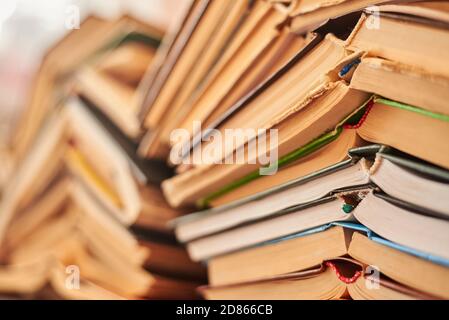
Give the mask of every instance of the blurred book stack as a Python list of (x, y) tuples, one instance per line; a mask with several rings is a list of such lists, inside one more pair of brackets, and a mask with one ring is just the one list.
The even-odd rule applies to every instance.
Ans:
[(185, 211), (169, 208), (159, 187), (160, 182), (171, 175), (171, 170), (163, 162), (139, 159), (136, 155), (139, 134), (138, 111), (147, 85), (145, 81), (163, 37), (163, 31), (127, 16), (115, 21), (107, 21), (94, 17), (87, 18), (79, 29), (70, 33), (48, 52), (36, 77), (29, 104), (15, 135), (12, 158), (13, 174), (6, 184), (1, 204), (0, 229), (1, 247), (0, 294), (20, 298), (122, 299), (154, 298), (158, 299), (197, 298), (196, 287), (204, 281), (204, 268), (190, 260), (184, 249), (178, 245), (171, 230), (166, 227), (168, 221), (181, 215)]
[[(447, 199), (449, 195), (449, 122), (448, 99), (449, 5), (447, 1), (251, 1), (194, 1), (190, 15), (175, 37), (147, 95), (144, 125), (147, 130), (138, 150), (143, 157), (163, 159), (175, 167), (176, 176), (163, 182), (163, 191), (169, 203), (176, 208), (195, 205), (202, 210), (174, 221), (177, 239), (185, 243), (192, 260), (208, 262), (209, 286), (199, 289), (204, 297), (212, 299), (417, 299), (449, 298), (449, 228)], [(241, 155), (246, 156), (244, 163), (237, 161)], [(277, 137), (263, 135), (273, 131)]]
[[(189, 298), (224, 299), (449, 299), (449, 64), (449, 1), (301, 0), (191, 0), (189, 8), (162, 38), (162, 32), (128, 16), (112, 22), (91, 17), (49, 52), (37, 77), (30, 104), (17, 131), (12, 158), (12, 177), (6, 185), (1, 205), (0, 226), (1, 248), (0, 293), (19, 297), (78, 298)], [(78, 270), (80, 285), (72, 278)], [(203, 276), (207, 264), (208, 284)]]

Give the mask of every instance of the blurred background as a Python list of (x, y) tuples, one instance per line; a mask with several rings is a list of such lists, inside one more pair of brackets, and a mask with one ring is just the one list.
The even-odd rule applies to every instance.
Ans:
[(126, 13), (161, 27), (165, 28), (176, 18), (176, 14), (182, 13), (182, 6), (188, 2), (184, 0), (56, 0), (1, 0), (0, 5), (0, 159), (2, 159), (2, 166), (6, 164), (6, 158), (2, 156), (8, 143), (12, 129), (21, 113), (28, 97), (27, 93), (33, 77), (46, 50), (62, 37), (70, 31), (66, 25), (67, 17), (73, 13), (74, 8), (79, 10), (81, 21), (88, 15), (94, 14), (107, 18), (114, 18)]

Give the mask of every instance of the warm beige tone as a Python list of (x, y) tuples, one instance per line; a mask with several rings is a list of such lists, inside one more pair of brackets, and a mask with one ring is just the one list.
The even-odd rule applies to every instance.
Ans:
[(370, 142), (388, 145), (439, 166), (449, 169), (449, 145), (446, 140), (449, 135), (449, 123), (445, 121), (437, 119), (411, 111), (376, 103), (371, 110), (367, 118), (361, 127), (357, 131), (362, 138)]
[(351, 81), (351, 87), (356, 89), (374, 93), (390, 99), (426, 109), (438, 113), (445, 114), (449, 114), (449, 109), (447, 102), (449, 99), (449, 78), (428, 73), (417, 66), (409, 66), (386, 60), (377, 58), (365, 58), (355, 71)]

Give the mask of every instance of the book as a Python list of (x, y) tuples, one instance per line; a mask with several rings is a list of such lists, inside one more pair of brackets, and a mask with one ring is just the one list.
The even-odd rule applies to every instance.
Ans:
[(79, 95), (90, 101), (104, 113), (128, 136), (132, 139), (137, 139), (140, 134), (140, 122), (138, 117), (147, 84), (143, 80), (162, 38), (162, 32), (149, 34), (138, 28), (129, 28), (125, 34), (121, 35), (111, 43), (105, 44), (111, 48), (103, 49), (105, 52), (98, 53), (82, 68), (77, 72), (75, 85), (75, 89)]
[(313, 30), (330, 19), (353, 12), (359, 11), (366, 7), (377, 5), (388, 1), (365, 0), (361, 1), (347, 0), (323, 1), (299, 1), (295, 3), (290, 15), (292, 19), (292, 28), (298, 33), (302, 33)]
[[(114, 21), (107, 21), (94, 16), (87, 17), (81, 24), (79, 29), (72, 30), (46, 53), (35, 79), (30, 98), (23, 116), (13, 135), (14, 145), (15, 162), (20, 162), (26, 151), (31, 145), (45, 119), (46, 113), (59, 104), (61, 97), (67, 89), (67, 80), (71, 74), (75, 73), (81, 65), (95, 58), (97, 54), (101, 54), (119, 44), (125, 34), (129, 34), (133, 29), (145, 34), (154, 35), (158, 38), (162, 37), (163, 31), (130, 16), (125, 15)], [(82, 46), (77, 45), (80, 41), (84, 42)]]
[(446, 132), (449, 128), (446, 116), (413, 106), (378, 97), (374, 99), (374, 103), (363, 123), (357, 131), (363, 139), (374, 143), (385, 144), (444, 168), (449, 168), (449, 162), (445, 155), (448, 154), (445, 149), (444, 138), (447, 134)]
[(352, 202), (358, 201), (369, 190), (366, 186), (355, 190), (347, 189), (335, 194), (294, 206), (289, 207), (286, 209), (273, 212), (269, 215), (251, 221), (251, 223), (243, 223), (216, 233), (195, 239), (187, 243), (187, 249), (191, 257), (194, 261), (205, 260), (212, 257), (235, 251), (255, 245), (259, 243), (271, 240), (337, 221), (353, 221), (352, 209), (348, 209)]
[[(313, 268), (337, 257), (343, 257), (347, 255), (368, 266), (375, 266), (386, 276), (405, 287), (411, 288), (428, 295), (443, 298), (447, 296), (447, 292), (444, 288), (448, 282), (441, 279), (447, 279), (447, 267), (414, 256), (391, 247), (385, 243), (379, 243), (366, 236), (368, 230), (346, 223), (339, 224), (335, 226), (325, 226), (272, 242), (268, 242), (254, 248), (214, 258), (209, 261), (209, 280), (212, 287), (240, 284), (252, 281), (258, 281)], [(415, 274), (422, 274), (423, 270), (433, 270), (425, 280)], [(265, 259), (269, 255), (273, 259)], [(242, 265), (241, 261), (247, 262)], [(353, 228), (358, 228), (356, 232)]]
[[(201, 53), (200, 64), (193, 66), (183, 62), (191, 58), (184, 52), (178, 60), (179, 69), (183, 66), (184, 73), (180, 75), (176, 73), (171, 74), (166, 80), (166, 88), (176, 84), (179, 92), (175, 95), (162, 92), (158, 99), (164, 99), (166, 107), (169, 98), (173, 96), (166, 115), (156, 131), (149, 130), (142, 144), (141, 150), (149, 157), (153, 155), (167, 157), (170, 145), (170, 132), (176, 128), (184, 128), (191, 131), (191, 127), (183, 124), (189, 124), (192, 116), (200, 121), (206, 121), (212, 111), (220, 106), (221, 110), (225, 110), (259, 83), (266, 78), (284, 61), (288, 60), (294, 49), (301, 46), (303, 42), (301, 37), (296, 37), (282, 26), (287, 16), (285, 8), (280, 5), (276, 6), (264, 1), (255, 2), (239, 1), (231, 5), (230, 12), (216, 33), (211, 43), (196, 45), (195, 38), (190, 38), (186, 48), (205, 48)], [(161, 114), (156, 110), (162, 110), (161, 103), (156, 100), (152, 108), (154, 113)], [(189, 82), (181, 84), (186, 75), (186, 66), (190, 67)], [(208, 16), (206, 14), (199, 23), (207, 23)], [(202, 66), (209, 62), (208, 70)], [(282, 50), (290, 45), (292, 50)], [(233, 97), (225, 94), (233, 91)], [(208, 32), (214, 32), (211, 26)], [(153, 117), (149, 112), (148, 119)], [(203, 41), (208, 37), (202, 36)]]
[(361, 139), (353, 129), (343, 129), (336, 139), (332, 141), (313, 152), (295, 161), (287, 166), (280, 168), (275, 175), (265, 175), (251, 181), (238, 187), (216, 196), (208, 199), (206, 204), (213, 208), (218, 207), (235, 202), (256, 194), (282, 185), (291, 181), (293, 177), (301, 177), (306, 176), (322, 169), (333, 165), (337, 163), (348, 159), (348, 153), (345, 151), (364, 146), (367, 143)]
[[(443, 217), (447, 216), (446, 204), (445, 203), (448, 179), (447, 171), (438, 167), (409, 156), (409, 155), (399, 152), (390, 148), (385, 148), (377, 153), (376, 157), (376, 161), (370, 172), (370, 180), (386, 193), (397, 199), (407, 202), (426, 209), (431, 212), (436, 216)], [(396, 183), (400, 184), (400, 188), (397, 187)], [(392, 173), (395, 178), (390, 178)], [(413, 185), (415, 187), (404, 187)]]
[[(169, 207), (157, 185), (147, 185), (148, 179), (129, 155), (80, 100), (73, 97), (68, 99), (48, 117), (34, 145), (13, 177), (1, 202), (2, 215), (0, 223), (3, 267), (0, 272), (7, 280), (23, 267), (40, 260), (44, 264), (49, 258), (52, 262), (35, 286), (25, 290), (19, 283), (16, 287), (6, 280), (0, 286), (5, 292), (22, 296), (30, 294), (37, 298), (47, 286), (58, 297), (70, 299), (196, 298), (195, 287), (204, 280), (204, 269), (190, 261), (183, 248), (177, 246), (166, 224), (170, 220), (182, 213)], [(80, 280), (84, 285), (79, 293), (72, 293), (65, 287), (66, 269), (73, 265), (82, 269)], [(175, 265), (165, 260), (177, 258)], [(150, 241), (141, 235), (154, 235)], [(129, 228), (140, 228), (140, 234)]]
[[(419, 106), (424, 109), (440, 114), (448, 114), (445, 104), (448, 84), (447, 78), (422, 71), (418, 67), (400, 64), (396, 62), (378, 58), (367, 58), (363, 59), (355, 71), (351, 81), (351, 87), (360, 90), (372, 93), (410, 105)], [(420, 87), (419, 91), (413, 90)]]
[[(69, 179), (56, 180), (42, 198), (35, 199), (30, 205), (17, 213), (3, 238), (2, 262), (8, 264), (0, 272), (8, 274), (9, 270), (25, 266), (52, 261), (64, 269), (74, 265), (81, 269), (82, 278), (110, 292), (110, 298), (119, 297), (125, 298), (151, 296), (166, 297), (166, 291), (178, 283), (164, 276), (152, 275), (144, 271), (143, 266), (159, 267), (153, 261), (157, 260), (156, 252), (147, 250), (145, 246), (140, 246), (131, 233), (114, 219), (105, 209), (101, 207), (82, 185), (73, 184)], [(50, 280), (53, 287), (61, 289), (65, 287), (64, 283), (48, 276), (60, 269), (47, 266), (40, 283), (42, 287)], [(187, 297), (192, 296), (194, 283), (186, 281), (179, 281), (179, 295)], [(43, 287), (22, 289), (20, 285), (9, 284), (12, 288), (6, 292), (21, 294), (38, 292)], [(67, 278), (67, 272), (62, 270), (63, 280)], [(183, 275), (182, 271), (177, 275)]]
[[(265, 180), (272, 180), (273, 184), (268, 185), (261, 182), (255, 179), (256, 175), (257, 166), (245, 165), (241, 165), (241, 173), (237, 173), (237, 165), (233, 167), (236, 169), (231, 169), (232, 166), (211, 165), (207, 163), (205, 164), (197, 164), (179, 171), (182, 174), (164, 183), (164, 189), (171, 204), (177, 206), (185, 204), (191, 204), (195, 202), (202, 205), (218, 205), (225, 204), (246, 195), (253, 190), (261, 191), (263, 187), (271, 187), (275, 183), (285, 182), (285, 180), (281, 180), (282, 174), (271, 177), (263, 177), (260, 181)], [(350, 82), (350, 88), (360, 88), (359, 78), (368, 62), (381, 61), (379, 58), (370, 58), (369, 55), (376, 55), (375, 49), (361, 45), (355, 45), (356, 42), (361, 41), (362, 37), (365, 37), (365, 32), (370, 32), (368, 23), (365, 19), (372, 19), (373, 15), (369, 16), (363, 15), (352, 33), (345, 42), (345, 47), (349, 50), (354, 52), (352, 56), (348, 57), (346, 61), (347, 65), (340, 65), (340, 69), (339, 76)], [(238, 128), (267, 128), (271, 127), (261, 123), (256, 125), (264, 113), (268, 113), (275, 109), (279, 110), (279, 107), (275, 108), (263, 108), (264, 112), (261, 112), (257, 108), (257, 115), (255, 112), (251, 113), (251, 104), (260, 108), (261, 104), (260, 96), (267, 95), (269, 86), (262, 86), (263, 92), (259, 95), (255, 94), (251, 95), (245, 100), (235, 106), (233, 111), (244, 110), (237, 114), (230, 112), (223, 121), (210, 126), (205, 132), (212, 128), (221, 128), (221, 132), (227, 129)], [(438, 15), (433, 10), (431, 15), (425, 4), (413, 6), (415, 10), (417, 19), (411, 21), (405, 16), (400, 15), (392, 17), (385, 14), (381, 6), (380, 22), (384, 18), (388, 20), (386, 23), (392, 23), (391, 28), (395, 28), (394, 25), (401, 25), (402, 20), (412, 23), (417, 28), (428, 34), (435, 32), (445, 32), (444, 28), (439, 25), (440, 21), (444, 21), (444, 14)], [(369, 128), (370, 118), (366, 124), (357, 130), (358, 135), (371, 142), (390, 144), (397, 148), (419, 157), (423, 157), (424, 152), (417, 152), (417, 150), (412, 150), (403, 146), (399, 147), (400, 142), (394, 143), (390, 141), (370, 138), (364, 131)], [(406, 60), (399, 56), (395, 57), (384, 56), (389, 59), (398, 58), (393, 61), (385, 60), (382, 62), (384, 66), (391, 66), (395, 64), (402, 68), (407, 68), (400, 72), (401, 77), (405, 77), (405, 70), (419, 70), (413, 65), (408, 66), (403, 63), (411, 63), (412, 59)], [(234, 157), (231, 152), (249, 152), (249, 149), (244, 149), (243, 146), (247, 140), (243, 140), (237, 145), (231, 144), (231, 149), (222, 151), (216, 159), (218, 162), (220, 155), (223, 159)], [(439, 108), (428, 104), (429, 102), (425, 102), (415, 110), (423, 109), (435, 113), (435, 117), (444, 121), (444, 112), (442, 117), (439, 117), (444, 108), (441, 102)], [(434, 92), (446, 92), (443, 79), (438, 77), (441, 72), (432, 74), (432, 79), (434, 79), (435, 86), (439, 84), (439, 88), (433, 86)], [(202, 134), (192, 140), (194, 147), (199, 145), (205, 148), (213, 143), (209, 142), (201, 143), (202, 140), (211, 138)], [(383, 92), (392, 97), (402, 98), (397, 86), (382, 86), (382, 88), (389, 88), (390, 91), (396, 91), (388, 93), (383, 89), (378, 92)], [(435, 159), (439, 156), (433, 155), (422, 158), (444, 167), (444, 159)], [(425, 67), (422, 72), (427, 72), (422, 75), (429, 74), (429, 72), (436, 69)], [(402, 121), (401, 117), (391, 115), (389, 118), (396, 121)], [(405, 98), (408, 101), (413, 101), (419, 103), (425, 99), (422, 96), (420, 100)], [(388, 133), (389, 138), (398, 136), (398, 142), (401, 138), (401, 135)], [(181, 184), (184, 179), (189, 182), (189, 188)], [(441, 57), (434, 56), (431, 61), (441, 61)], [(276, 78), (278, 85), (270, 84), (276, 88), (280, 88), (280, 80)], [(275, 123), (277, 119), (270, 115), (270, 119), (271, 123)], [(279, 144), (281, 155), (283, 155), (282, 140)], [(379, 91), (372, 88), (366, 88), (366, 92)], [(311, 49), (316, 45), (316, 42), (305, 47)], [(427, 28), (428, 24), (437, 24), (434, 28)], [(242, 121), (236, 120), (247, 112), (247, 117), (242, 117)], [(191, 157), (193, 153), (183, 154), (184, 157)], [(393, 6), (397, 12), (402, 6)], [(196, 188), (195, 179), (201, 180)], [(409, 52), (412, 48), (404, 48), (404, 52)], [(430, 81), (421, 81), (426, 85), (430, 85)], [(431, 99), (437, 99), (438, 94), (434, 94)], [(286, 152), (286, 159), (293, 154)], [(416, 81), (416, 77), (411, 78), (410, 74), (408, 79)], [(281, 103), (282, 99), (277, 99), (275, 103)], [(429, 128), (429, 126), (423, 124), (421, 128)], [(285, 176), (287, 176), (288, 169), (285, 169)], [(380, 37), (383, 34), (376, 30)], [(362, 53), (368, 56), (361, 58)], [(407, 90), (409, 92), (417, 92), (419, 91)], [(228, 116), (233, 116), (227, 122)], [(280, 130), (283, 127), (273, 127)], [(426, 10), (419, 10), (422, 6)], [(379, 46), (383, 42), (379, 39)], [(294, 121), (293, 114), (290, 121)], [(425, 56), (430, 56), (434, 53), (430, 53)], [(420, 47), (426, 47), (423, 43)], [(425, 106), (429, 106), (431, 110), (429, 108), (425, 109)], [(427, 121), (422, 117), (421, 121)], [(290, 174), (294, 170), (290, 168)], [(439, 110), (440, 112), (431, 111), (433, 110)], [(315, 56), (312, 51), (310, 55)], [(355, 70), (352, 74), (351, 68)], [(430, 93), (430, 90), (423, 90)], [(350, 68), (344, 72), (343, 72), (346, 68)], [(408, 82), (404, 79), (404, 84)], [(376, 102), (381, 100), (376, 98)], [(440, 101), (445, 101), (442, 97)], [(397, 127), (404, 128), (404, 126), (398, 126)], [(424, 137), (424, 133), (419, 135)], [(282, 162), (282, 157), (278, 164)], [(212, 176), (217, 178), (212, 180)], [(306, 48), (302, 51), (307, 52)], [(404, 6), (406, 9), (410, 6)], [(375, 131), (381, 132), (379, 129)], [(319, 135), (315, 132), (315, 136)], [(430, 38), (427, 35), (426, 39)], [(410, 39), (409, 43), (413, 42)], [(396, 28), (394, 32), (398, 31)]]
[(176, 229), (177, 238), (184, 242), (198, 238), (267, 216), (290, 207), (312, 201), (333, 193), (334, 191), (373, 183), (385, 192), (398, 199), (426, 209), (434, 215), (444, 218), (447, 214), (445, 201), (446, 197), (448, 177), (446, 171), (417, 159), (404, 154), (385, 146), (372, 145), (349, 150), (349, 158), (324, 168), (277, 186), (219, 207), (201, 211), (175, 220), (173, 224)]
[[(428, 161), (438, 166), (447, 167), (444, 156), (446, 153), (435, 152), (435, 147), (430, 145), (433, 143), (441, 148), (444, 145), (441, 140), (445, 135), (444, 130), (447, 129), (446, 121), (446, 117), (417, 107), (406, 105), (393, 101), (379, 97), (375, 97), (370, 103), (361, 122), (355, 126), (358, 135), (367, 141), (381, 144), (390, 145), (400, 150), (408, 153), (414, 156)], [(169, 200), (171, 191), (177, 187), (177, 182), (180, 186), (182, 181), (188, 177), (201, 177), (201, 172), (211, 172), (204, 167), (195, 171), (189, 171), (168, 181), (164, 182), (164, 190)], [(246, 181), (241, 184), (237, 177), (231, 175), (227, 181), (222, 175), (220, 182), (221, 187), (216, 194), (212, 193), (212, 197), (220, 196), (237, 187), (248, 182), (242, 172), (241, 181)], [(210, 182), (202, 180), (201, 183), (209, 187), (204, 193), (198, 193), (192, 198), (198, 200), (201, 196), (206, 197), (208, 191), (210, 194)], [(414, 127), (421, 131), (411, 133), (405, 123), (420, 123)], [(231, 165), (224, 168), (217, 166), (221, 172), (232, 172), (233, 167), (239, 167), (235, 165)], [(256, 171), (255, 165), (239, 165), (246, 169), (245, 173), (249, 174), (251, 169)], [(419, 144), (411, 143), (410, 139), (411, 135), (415, 136), (423, 141)], [(379, 130), (379, 125), (387, 129), (385, 130)], [(392, 125), (386, 125), (386, 121), (390, 121)], [(237, 182), (231, 181), (237, 179)]]
[[(282, 157), (295, 152), (298, 148), (310, 143), (317, 137), (338, 126), (341, 121), (350, 115), (367, 100), (369, 96), (349, 90), (343, 82), (332, 82), (331, 77), (321, 81), (320, 72), (331, 72), (335, 65), (345, 58), (337, 39), (330, 35), (312, 50), (303, 60), (301, 59), (280, 78), (276, 83), (283, 80), (286, 87), (291, 80), (296, 86), (290, 87), (291, 93), (290, 97), (284, 92), (283, 99), (276, 99), (276, 105), (271, 108), (262, 108), (263, 103), (270, 104), (271, 100), (264, 101), (262, 97), (276, 97), (275, 91), (282, 90), (282, 86), (271, 85), (274, 94), (266, 90), (254, 100), (249, 100), (249, 105), (242, 109), (237, 116), (232, 117), (223, 127), (221, 132), (235, 128), (250, 128), (278, 129), (278, 155)], [(234, 181), (258, 169), (257, 165), (250, 165), (246, 163), (223, 166), (210, 164), (204, 164), (164, 182), (163, 186), (165, 194), (172, 205), (177, 206), (193, 202), (206, 196), (213, 191), (217, 191)], [(233, 147), (225, 149), (219, 154), (224, 159), (234, 157), (234, 151), (245, 147), (250, 137), (245, 137), (238, 145), (222, 143)], [(319, 58), (319, 53), (324, 54), (330, 60), (328, 65), (320, 64), (321, 69), (315, 68), (313, 72), (307, 72), (315, 60)], [(189, 181), (190, 189), (182, 188), (183, 181)], [(258, 156), (257, 152), (244, 151), (244, 154)], [(336, 56), (328, 55), (327, 50), (335, 50)], [(294, 81), (295, 77), (301, 77), (304, 82)], [(295, 121), (295, 117), (301, 115), (302, 121)], [(314, 128), (313, 124), (318, 124), (323, 126)], [(324, 120), (314, 122), (320, 117)], [(304, 77), (304, 72), (308, 73), (308, 77)], [(246, 161), (252, 163), (252, 158)], [(199, 179), (196, 184), (194, 179)], [(309, 81), (309, 86), (305, 85)]]
[[(415, 10), (415, 15), (401, 14), (399, 8), (410, 8), (410, 6), (396, 6), (398, 12), (392, 15), (388, 14), (388, 6), (385, 12), (381, 6), (375, 18), (369, 11), (361, 17), (359, 23), (354, 29), (352, 34), (347, 40), (347, 46), (349, 50), (366, 52), (371, 56), (381, 58), (411, 66), (417, 66), (426, 71), (435, 75), (448, 76), (448, 70), (438, 62), (444, 61), (445, 46), (447, 46), (447, 38), (449, 34), (447, 31), (447, 19), (443, 16), (447, 11), (445, 1), (431, 4), (430, 8), (434, 8), (441, 14), (437, 15), (427, 15), (426, 13), (429, 7), (425, 5), (432, 2), (424, 2), (424, 5), (418, 4), (414, 6)], [(372, 27), (373, 19), (377, 19), (376, 21), (382, 28)], [(434, 37), (439, 38), (438, 46), (435, 46), (435, 42), (431, 40)], [(425, 9), (420, 9), (422, 5)]]
[(215, 299), (226, 300), (237, 297), (242, 300), (253, 298), (260, 300), (299, 299), (297, 300), (340, 299), (350, 298), (355, 299), (405, 300), (418, 299), (432, 299), (431, 295), (422, 294), (404, 287), (386, 279), (382, 279), (376, 282), (376, 290), (370, 290), (366, 283), (371, 281), (364, 276), (364, 268), (357, 263), (346, 259), (329, 261), (324, 265), (305, 271), (292, 273), (287, 275), (264, 280), (226, 286), (207, 287), (202, 290), (204, 296), (208, 299)]
[[(142, 124), (145, 120), (150, 128), (155, 128), (158, 122), (160, 121), (163, 114), (163, 110), (156, 111), (156, 110), (151, 111), (154, 102), (170, 74), (183, 51), (190, 37), (196, 28), (200, 20), (208, 7), (209, 0), (195, 1), (190, 1), (190, 6), (186, 11), (183, 17), (177, 21), (163, 41), (165, 42), (157, 53), (157, 57), (149, 72), (147, 81), (150, 86), (145, 96), (142, 106), (140, 117)], [(150, 120), (149, 115), (150, 111), (152, 115), (154, 120)]]
[(367, 171), (368, 164), (365, 158), (357, 158), (356, 152), (364, 150), (363, 146), (360, 150), (355, 149), (350, 152), (351, 158), (331, 165), (320, 171), (314, 172), (292, 181), (229, 204), (189, 215), (174, 221), (177, 238), (181, 241), (187, 241), (236, 226), (243, 223), (269, 216), (274, 213), (297, 205), (320, 199), (329, 195), (335, 190), (366, 185), (370, 183)]
[[(4, 197), (10, 200), (2, 202), (5, 214), (2, 215), (2, 222), (9, 220), (8, 216), (20, 205), (21, 197), (30, 197), (34, 194), (32, 190), (38, 190), (40, 185), (45, 187), (47, 181), (57, 174), (59, 168), (64, 165), (79, 178), (119, 220), (129, 225), (135, 223), (139, 215), (157, 209), (167, 221), (178, 215), (165, 202), (160, 191), (151, 186), (145, 187), (145, 176), (132, 161), (124, 150), (110, 137), (108, 133), (79, 101), (75, 99), (67, 102), (62, 109), (51, 117), (42, 131), (33, 151), (29, 153), (22, 165), (19, 172), (8, 190), (9, 194)], [(159, 224), (158, 229), (166, 229), (164, 222)], [(40, 183), (36, 183), (34, 179), (39, 175)], [(144, 207), (143, 200), (150, 200)], [(104, 165), (99, 165), (100, 160)]]
[[(381, 236), (387, 239), (405, 246), (445, 259), (449, 259), (449, 251), (446, 245), (449, 242), (445, 238), (449, 224), (446, 220), (418, 214), (412, 211), (404, 209), (388, 202), (388, 196), (384, 200), (374, 194), (368, 194), (353, 212), (357, 220)], [(417, 241), (415, 231), (420, 233), (419, 241)]]
[[(324, 261), (346, 255), (349, 244), (350, 234), (342, 227), (336, 226), (322, 232), (317, 232), (312, 234), (276, 242), (268, 242), (256, 247), (217, 257), (210, 259), (208, 263), (208, 272), (209, 284), (212, 286), (218, 286), (248, 282), (248, 281), (265, 279), (275, 276), (309, 269), (321, 264)], [(267, 255), (272, 258), (266, 259)], [(235, 263), (239, 261), (238, 265)]]
[(165, 31), (127, 15), (111, 20), (90, 16), (47, 51), (36, 74), (29, 99), (9, 146), (0, 150), (4, 165), (0, 171), (0, 297), (23, 299), (230, 299), (255, 300), (298, 299), (375, 299), (428, 300), (449, 299), (449, 151), (446, 140), (449, 135), (448, 91), (449, 1), (303, 0), (239, 0), (231, 1), (189, 0)]

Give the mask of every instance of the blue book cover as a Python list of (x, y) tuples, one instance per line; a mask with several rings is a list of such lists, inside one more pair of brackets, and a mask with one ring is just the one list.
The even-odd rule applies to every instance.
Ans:
[(358, 223), (348, 222), (334, 222), (329, 224), (317, 227), (298, 233), (277, 239), (266, 242), (259, 246), (267, 245), (284, 241), (296, 238), (302, 237), (321, 232), (323, 232), (335, 226), (339, 226), (361, 232), (365, 234), (371, 240), (382, 245), (387, 246), (396, 250), (401, 251), (406, 253), (442, 266), (449, 267), (449, 260), (424, 252), (413, 249), (409, 247), (398, 244), (385, 239), (379, 236), (369, 229), (363, 225)]

